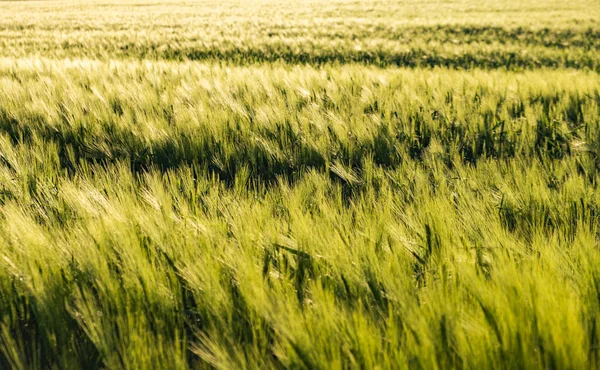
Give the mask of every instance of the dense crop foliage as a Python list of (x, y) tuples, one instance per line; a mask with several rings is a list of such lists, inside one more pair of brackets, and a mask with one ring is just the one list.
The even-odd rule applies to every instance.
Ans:
[(0, 2), (0, 252), (0, 369), (175, 369), (216, 367), (226, 369), (435, 368), (600, 369), (600, 101), (599, 2), (511, 1), (412, 3), (380, 1), (292, 2), (268, 1), (245, 3), (148, 2), (142, 3)]

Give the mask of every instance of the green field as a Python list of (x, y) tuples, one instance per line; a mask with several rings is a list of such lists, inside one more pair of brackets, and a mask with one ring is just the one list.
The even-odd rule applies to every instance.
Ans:
[(367, 0), (107, 1), (0, 1), (0, 369), (600, 369), (600, 1), (501, 0), (409, 1)]

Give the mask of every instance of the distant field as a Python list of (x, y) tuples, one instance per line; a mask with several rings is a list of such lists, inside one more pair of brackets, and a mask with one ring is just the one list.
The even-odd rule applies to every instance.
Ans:
[(600, 369), (600, 26), (600, 1), (431, 1), (300, 1), (216, 2), (88, 2), (84, 1), (0, 2), (0, 369)]
[(151, 2), (18, 2), (0, 3), (0, 54), (7, 57), (40, 56), (61, 58), (206, 60), (242, 64), (281, 61), (295, 64), (350, 63), (373, 64), (381, 66), (439, 66), (457, 68), (507, 68), (564, 67), (600, 70), (600, 2), (579, 0), (571, 1), (519, 1), (409, 1), (290, 1), (261, 0), (257, 1)]

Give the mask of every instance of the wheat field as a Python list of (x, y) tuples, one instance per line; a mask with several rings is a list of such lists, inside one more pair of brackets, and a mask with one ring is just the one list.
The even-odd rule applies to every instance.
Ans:
[(0, 1), (0, 369), (600, 369), (600, 1), (438, 0), (176, 1), (172, 0)]

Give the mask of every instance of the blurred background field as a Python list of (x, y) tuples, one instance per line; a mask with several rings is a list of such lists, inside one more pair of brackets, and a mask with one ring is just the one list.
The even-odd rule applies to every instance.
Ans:
[(405, 66), (437, 66), (457, 68), (512, 68), (561, 67), (598, 69), (600, 5), (597, 1), (578, 0), (572, 1), (397, 1), (288, 1), (261, 0), (257, 1), (189, 2), (93, 2), (88, 1), (46, 2), (0, 2), (0, 51), (3, 56), (17, 57), (40, 56), (56, 58), (205, 60), (241, 64), (281, 61), (294, 64), (350, 63)]

